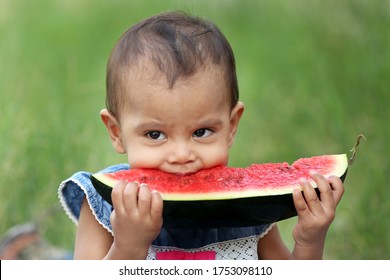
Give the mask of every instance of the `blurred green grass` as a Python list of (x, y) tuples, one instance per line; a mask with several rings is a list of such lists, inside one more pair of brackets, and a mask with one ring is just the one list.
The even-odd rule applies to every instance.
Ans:
[[(125, 161), (124, 157), (114, 153), (99, 117), (99, 110), (104, 107), (105, 66), (110, 51), (118, 38), (129, 26), (143, 18), (162, 11), (181, 10), (210, 19), (218, 24), (231, 43), (236, 55), (241, 100), (245, 103), (246, 109), (231, 156), (231, 166), (246, 166), (252, 163), (285, 161), (291, 162), (297, 158), (321, 154), (348, 153), (359, 133), (363, 133), (369, 140), (359, 146), (356, 162), (351, 166), (345, 184), (346, 192), (339, 206), (336, 219), (329, 231), (325, 253), (326, 259), (388, 259), (390, 255), (390, 173), (389, 162), (390, 130), (389, 125), (390, 75), (390, 1), (306, 1), (302, 0), (286, 1), (158, 1), (90, 0), (54, 1), (0, 0), (0, 21), (0, 235), (13, 225), (31, 220), (38, 222), (44, 235), (54, 244), (73, 249), (75, 226), (60, 208), (57, 196), (57, 188), (60, 182), (76, 171), (82, 170), (95, 171), (112, 164)], [(283, 235), (288, 244), (292, 245), (291, 233), (295, 218), (280, 223)]]

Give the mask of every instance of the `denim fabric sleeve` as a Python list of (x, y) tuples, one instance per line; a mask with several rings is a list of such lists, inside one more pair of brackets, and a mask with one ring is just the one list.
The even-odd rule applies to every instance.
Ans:
[[(58, 193), (61, 204), (71, 220), (78, 224), (78, 221), (83, 200), (86, 198), (94, 216), (101, 225), (112, 234), (112, 229), (110, 221), (110, 217), (113, 207), (108, 203), (97, 193), (90, 180), (90, 172), (81, 171), (74, 174), (69, 178), (63, 181), (59, 186)], [(100, 171), (97, 173), (109, 173), (129, 169), (129, 164), (119, 164), (117, 165), (111, 166)]]

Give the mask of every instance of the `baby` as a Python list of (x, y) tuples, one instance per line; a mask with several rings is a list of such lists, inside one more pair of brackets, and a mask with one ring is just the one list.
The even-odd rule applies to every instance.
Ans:
[[(194, 173), (202, 169), (228, 164), (229, 150), (233, 143), (244, 108), (239, 98), (234, 55), (228, 42), (219, 29), (211, 22), (181, 13), (173, 12), (156, 15), (140, 22), (124, 33), (111, 53), (107, 68), (107, 85), (106, 108), (99, 112), (116, 152), (127, 154), (128, 165), (115, 165), (101, 172), (111, 172), (129, 168), (151, 168), (182, 175)], [(293, 230), (295, 245), (292, 252), (283, 243), (276, 224), (260, 224), (254, 227), (202, 229), (166, 229), (162, 227), (163, 202), (159, 193), (150, 190), (147, 185), (122, 181), (114, 187), (112, 195), (113, 210), (96, 192), (92, 186), (87, 172), (78, 172), (60, 185), (60, 198), (67, 212), (78, 224), (74, 257), (78, 259), (316, 259), (322, 258), (327, 230), (334, 218), (336, 207), (344, 191), (342, 181), (336, 177), (325, 178), (317, 173), (310, 174), (320, 190), (320, 199), (309, 182), (302, 181), (303, 196), (299, 189), (292, 194), (299, 219)]]

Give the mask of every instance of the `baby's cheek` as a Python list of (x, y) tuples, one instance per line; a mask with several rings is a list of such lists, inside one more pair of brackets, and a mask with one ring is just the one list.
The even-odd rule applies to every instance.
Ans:
[(202, 155), (202, 162), (203, 160), (205, 167), (203, 168), (209, 168), (220, 165), (227, 165), (229, 160), (228, 147), (223, 145), (217, 145), (211, 149), (207, 149), (207, 152), (206, 149)]
[(131, 168), (149, 168), (158, 169), (161, 163), (161, 156), (157, 151), (157, 150), (154, 152), (149, 149), (140, 149), (130, 152), (129, 151), (127, 155), (128, 159), (128, 162)]

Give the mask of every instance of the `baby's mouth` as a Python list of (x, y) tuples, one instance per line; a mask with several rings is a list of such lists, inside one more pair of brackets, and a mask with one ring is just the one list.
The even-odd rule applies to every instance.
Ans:
[(173, 174), (180, 176), (188, 176), (193, 174), (197, 172), (174, 172)]
[(184, 169), (177, 168), (179, 169), (161, 170), (167, 173), (173, 174), (179, 176), (186, 176), (191, 175), (198, 172), (201, 169), (196, 169), (182, 168)]

